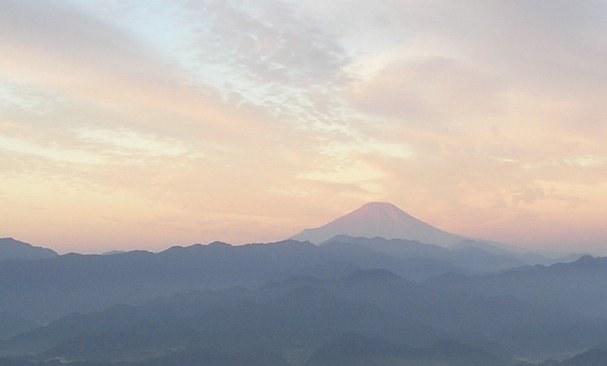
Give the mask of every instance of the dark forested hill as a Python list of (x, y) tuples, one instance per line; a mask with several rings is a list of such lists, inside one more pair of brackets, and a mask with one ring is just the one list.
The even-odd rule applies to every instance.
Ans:
[[(378, 348), (396, 346), (393, 362), (420, 356), (418, 361), (439, 363), (451, 359), (446, 365), (463, 365), (474, 360), (492, 359), (509, 362), (509, 355), (527, 355), (546, 354), (588, 348), (607, 338), (607, 322), (532, 306), (513, 298), (479, 296), (469, 297), (458, 293), (437, 291), (406, 280), (388, 271), (378, 269), (355, 272), (341, 278), (325, 279), (303, 276), (272, 282), (253, 290), (242, 288), (189, 293), (155, 300), (141, 306), (114, 306), (104, 311), (87, 314), (73, 314), (53, 322), (46, 326), (18, 335), (0, 345), (0, 349), (5, 356), (29, 355), (32, 360), (118, 361), (128, 359), (155, 363), (160, 359), (175, 359), (193, 353), (208, 356), (208, 352), (218, 352), (226, 357), (245, 354), (302, 364), (309, 362), (324, 364), (340, 359), (345, 360), (352, 355), (338, 353), (345, 348), (342, 336), (352, 333), (371, 339), (381, 339)], [(372, 342), (363, 358), (370, 362), (378, 356)], [(445, 356), (448, 348), (461, 356), (456, 358)]]

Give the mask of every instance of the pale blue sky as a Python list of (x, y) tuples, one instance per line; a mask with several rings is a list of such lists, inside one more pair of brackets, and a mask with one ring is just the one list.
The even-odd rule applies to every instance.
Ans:
[(434, 225), (459, 234), (529, 246), (605, 252), (607, 192), (607, 5), (605, 1), (348, 1), (0, 1), (0, 151), (0, 234), (64, 250), (97, 251), (142, 247), (156, 250), (170, 245), (221, 240), (237, 243), (283, 239), (306, 227), (317, 226), (368, 201), (390, 201), (411, 214)]

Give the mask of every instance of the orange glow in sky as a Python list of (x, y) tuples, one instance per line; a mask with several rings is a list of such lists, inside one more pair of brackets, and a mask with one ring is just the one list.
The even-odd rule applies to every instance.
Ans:
[(221, 1), (89, 2), (69, 1), (6, 1), (0, 14), (0, 213), (0, 237), (11, 237), (63, 251), (95, 252), (140, 248), (158, 250), (173, 245), (219, 240), (234, 243), (282, 240), (307, 227), (317, 227), (369, 201), (388, 201), (428, 223), (454, 233), (525, 246), (607, 254), (607, 72), (607, 3), (603, 1), (358, 1)]

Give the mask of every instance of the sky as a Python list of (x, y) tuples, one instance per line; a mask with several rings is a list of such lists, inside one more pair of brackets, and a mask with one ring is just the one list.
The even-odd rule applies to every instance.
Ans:
[(0, 0), (0, 237), (11, 237), (63, 251), (93, 252), (141, 248), (152, 250), (217, 240), (236, 244), (282, 240), (306, 228), (319, 226), (370, 201), (388, 201), (432, 225), (457, 234), (535, 248), (607, 253), (607, 1), (531, 0), (225, 1), (133, 0), (60, 1)]

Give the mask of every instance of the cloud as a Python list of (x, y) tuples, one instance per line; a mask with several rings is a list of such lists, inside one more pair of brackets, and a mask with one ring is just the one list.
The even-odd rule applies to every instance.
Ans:
[[(103, 236), (105, 242), (137, 240), (128, 227), (150, 228), (150, 245), (160, 245), (173, 236), (187, 242), (229, 238), (234, 241), (281, 238), (371, 200), (390, 200), (433, 224), (465, 234), (523, 241), (535, 225), (546, 229), (533, 235), (536, 244), (550, 242), (549, 226), (558, 223), (591, 242), (598, 234), (600, 210), (605, 204), (607, 116), (605, 80), (607, 14), (604, 1), (416, 1), (412, 0), (367, 2), (335, 1), (160, 1), (143, 5), (137, 2), (56, 2), (41, 4), (29, 0), (5, 2), (0, 17), (0, 52), (12, 56), (0, 58), (0, 141), (2, 197), (12, 197), (11, 211), (44, 222), (40, 206), (58, 210), (49, 224), (37, 229), (40, 239), (50, 232), (72, 243), (92, 232), (112, 231), (107, 218), (119, 220), (115, 234)], [(82, 232), (70, 236), (53, 231), (51, 226), (68, 227), (73, 216), (81, 217)], [(572, 212), (588, 220), (585, 234), (569, 223)], [(20, 230), (13, 237), (28, 230), (14, 219), (8, 227)], [(72, 204), (63, 204), (53, 196), (57, 190)], [(147, 213), (136, 221), (137, 212)]]
[(311, 84), (330, 84), (343, 78), (342, 68), (347, 64), (348, 58), (345, 51), (334, 38), (309, 18), (303, 18), (290, 6), (277, 2), (249, 2), (197, 1), (190, 4), (189, 8), (193, 16), (206, 18), (207, 22), (195, 30), (194, 46), (200, 49), (201, 60), (208, 62), (224, 62), (227, 58), (231, 62), (235, 72), (240, 68), (246, 71), (239, 76), (247, 76), (268, 83), (278, 83), (282, 86), (286, 85), (307, 87)]
[(605, 158), (601, 158), (596, 156), (590, 155), (583, 156), (574, 156), (563, 159), (566, 165), (577, 166), (584, 168), (585, 167), (597, 167), (605, 165)]
[(369, 115), (382, 116), (400, 121), (404, 124), (425, 128), (439, 128), (448, 129), (453, 124), (466, 123), (468, 119), (489, 116), (500, 112), (500, 93), (503, 87), (497, 78), (480, 72), (453, 59), (442, 57), (427, 57), (429, 58), (397, 60), (388, 64), (373, 78), (356, 85), (351, 96), (352, 104)]
[(138, 133), (132, 130), (124, 129), (113, 130), (107, 129), (98, 129), (84, 128), (78, 132), (78, 137), (85, 142), (91, 144), (97, 144), (110, 147), (121, 153), (127, 154), (130, 152), (154, 156), (187, 156), (188, 150), (180, 140), (162, 139), (156, 136)]
[(31, 155), (40, 158), (61, 162), (90, 165), (101, 165), (105, 163), (104, 158), (96, 154), (80, 150), (62, 148), (61, 146), (55, 146), (51, 144), (50, 146), (42, 146), (17, 139), (0, 136), (0, 149), (10, 153)]
[(283, 122), (303, 131), (315, 130), (325, 125), (344, 124), (344, 116), (339, 115), (341, 90), (351, 81), (345, 69), (351, 57), (333, 32), (301, 12), (297, 5), (280, 2), (250, 2), (196, 1), (189, 2), (181, 19), (190, 25), (188, 32), (189, 61), (185, 63), (198, 82), (211, 85), (222, 94), (225, 100), (235, 99), (240, 104), (249, 104), (260, 107)]

